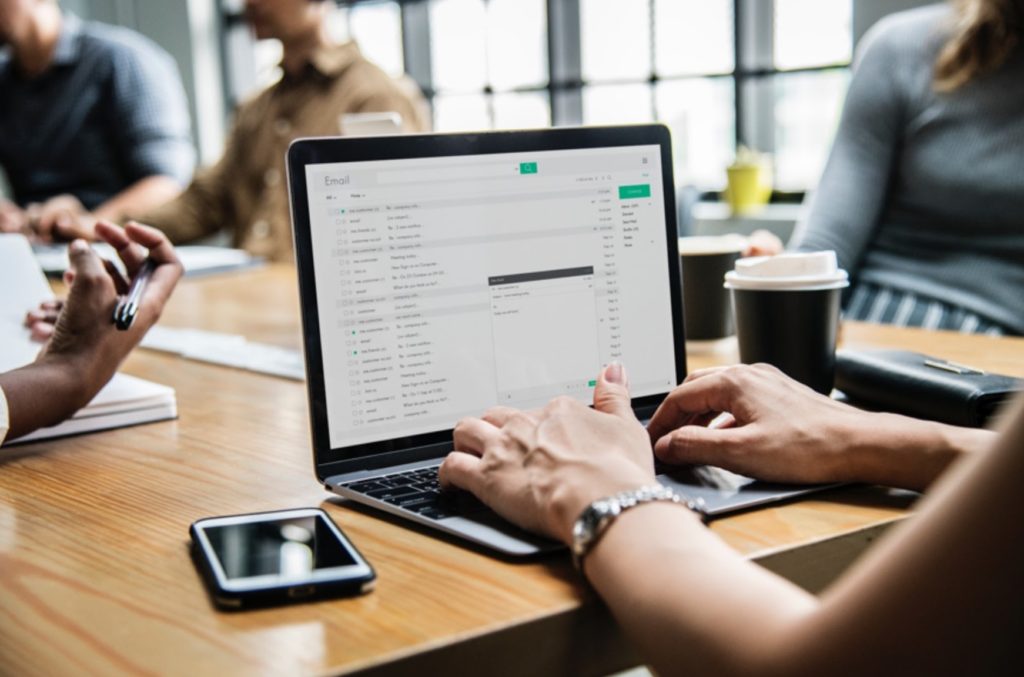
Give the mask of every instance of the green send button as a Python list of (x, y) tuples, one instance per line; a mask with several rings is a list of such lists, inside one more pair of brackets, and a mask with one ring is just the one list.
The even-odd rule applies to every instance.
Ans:
[(524, 175), (527, 174), (536, 174), (538, 170), (538, 166), (536, 162), (524, 162), (520, 164), (520, 174)]
[(591, 380), (588, 382), (588, 386), (591, 387), (595, 387), (597, 382), (596, 380)]
[(651, 196), (650, 184), (640, 184), (638, 185), (629, 185), (619, 186), (619, 199), (625, 199), (646, 198)]

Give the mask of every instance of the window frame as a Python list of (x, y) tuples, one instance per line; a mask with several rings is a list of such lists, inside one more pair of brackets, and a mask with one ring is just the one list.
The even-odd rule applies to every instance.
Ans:
[[(578, 125), (583, 123), (583, 90), (592, 85), (645, 84), (649, 87), (653, 117), (658, 120), (656, 85), (661, 82), (732, 78), (736, 146), (745, 145), (766, 153), (774, 153), (776, 124), (774, 90), (768, 84), (775, 78), (798, 74), (849, 71), (852, 63), (848, 61), (789, 69), (779, 69), (774, 63), (774, 34), (775, 0), (733, 0), (733, 36), (734, 66), (732, 71), (717, 73), (707, 72), (668, 76), (659, 76), (653, 52), (655, 47), (652, 39), (651, 73), (645, 78), (588, 82), (582, 72), (580, 0), (546, 0), (548, 65), (547, 84), (496, 90), (490, 84), (471, 94), (485, 95), (491, 125), (494, 121), (493, 96), (499, 93), (547, 93), (550, 112), (550, 124), (554, 126)], [(434, 86), (432, 70), (429, 0), (333, 0), (341, 7), (384, 2), (396, 3), (400, 10), (404, 67), (407, 74), (416, 81), (432, 106), (436, 97), (446, 95)], [(245, 20), (242, 13), (229, 11), (223, 1), (219, 3), (225, 29), (221, 34), (226, 99), (232, 109), (239, 102), (233, 93), (245, 89), (237, 81), (237, 66), (229, 51), (228, 32)], [(795, 202), (803, 199), (805, 191), (784, 192), (774, 191), (772, 201)], [(648, 0), (651, 22), (655, 21), (655, 0)], [(718, 191), (706, 191), (705, 197), (718, 197)]]

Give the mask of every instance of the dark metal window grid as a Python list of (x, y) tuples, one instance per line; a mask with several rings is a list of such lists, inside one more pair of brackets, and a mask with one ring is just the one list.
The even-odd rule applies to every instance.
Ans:
[[(849, 61), (784, 70), (771, 66), (747, 66), (754, 61), (752, 41), (744, 36), (750, 16), (747, 10), (749, 0), (733, 0), (733, 43), (734, 69), (729, 72), (710, 72), (671, 76), (658, 75), (655, 57), (656, 0), (649, 0), (651, 72), (646, 79), (629, 78), (591, 82), (583, 78), (581, 64), (581, 37), (579, 0), (547, 0), (548, 79), (546, 84), (496, 90), (489, 84), (475, 92), (458, 92), (458, 94), (478, 94), (486, 96), (489, 118), (492, 124), (494, 120), (493, 95), (497, 93), (547, 93), (551, 125), (582, 124), (582, 91), (588, 87), (598, 85), (649, 84), (653, 117), (659, 119), (655, 90), (659, 82), (732, 79), (734, 95), (735, 145), (749, 145), (754, 133), (749, 129), (744, 100), (747, 86), (757, 80), (804, 73), (818, 73), (850, 69)], [(372, 4), (393, 3), (400, 6), (404, 69), (417, 82), (431, 105), (436, 97), (446, 95), (433, 87), (430, 50), (429, 0), (335, 0), (341, 8)], [(224, 34), (245, 22), (243, 14), (227, 11), (221, 4), (225, 29), (221, 40), (227, 74), (230, 79), (231, 67)], [(781, 201), (800, 200), (803, 193), (776, 193), (774, 198)], [(774, 110), (759, 111), (759, 116), (774, 116)], [(229, 102), (233, 108), (238, 102), (233, 100)]]

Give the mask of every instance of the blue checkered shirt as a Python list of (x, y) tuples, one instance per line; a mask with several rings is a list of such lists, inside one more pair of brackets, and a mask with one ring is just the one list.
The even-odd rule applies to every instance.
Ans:
[(52, 67), (38, 77), (24, 78), (10, 57), (0, 56), (0, 164), (6, 174), (16, 202), (22, 206), (64, 193), (73, 194), (90, 210), (137, 181), (152, 175), (166, 175), (186, 184), (191, 177), (195, 159), (186, 100), (178, 71), (170, 56), (147, 38), (124, 28), (83, 21), (66, 12)]

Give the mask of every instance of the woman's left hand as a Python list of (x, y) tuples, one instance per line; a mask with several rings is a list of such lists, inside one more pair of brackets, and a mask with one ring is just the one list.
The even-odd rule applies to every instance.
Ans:
[(614, 362), (602, 372), (594, 391), (594, 410), (570, 397), (559, 397), (542, 409), (529, 412), (500, 407), (488, 411), (483, 417), (460, 420), (454, 431), (454, 450), (438, 470), (442, 487), (467, 489), (505, 518), (525, 528), (570, 543), (573, 524), (587, 506), (595, 500), (656, 482), (650, 438), (631, 410), (625, 368)]

